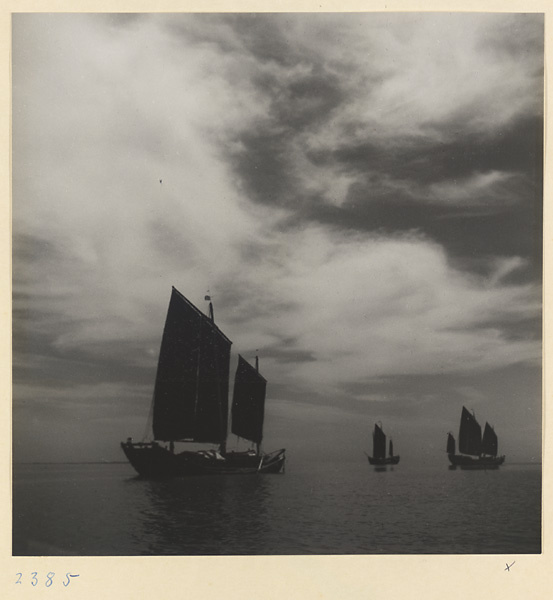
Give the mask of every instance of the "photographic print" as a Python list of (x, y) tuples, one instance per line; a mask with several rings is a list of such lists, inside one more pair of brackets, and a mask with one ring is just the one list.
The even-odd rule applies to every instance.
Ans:
[(12, 556), (54, 556), (525, 555), (542, 553), (542, 248), (543, 242), (544, 14), (540, 13), (13, 13), (12, 18)]

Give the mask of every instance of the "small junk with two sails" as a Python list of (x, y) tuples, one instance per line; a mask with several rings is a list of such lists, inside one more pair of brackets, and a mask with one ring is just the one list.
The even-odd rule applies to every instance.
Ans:
[(453, 469), (458, 466), (462, 469), (497, 469), (506, 460), (504, 455), (498, 456), (498, 439), (493, 427), (486, 422), (483, 435), (481, 427), (474, 414), (470, 412), (463, 405), (459, 433), (459, 450), (460, 454), (456, 454), (455, 440), (452, 434), (448, 433), (446, 452)]
[(376, 466), (395, 465), (399, 464), (400, 456), (393, 454), (393, 443), (391, 439), (389, 441), (389, 455), (386, 457), (386, 437), (381, 424), (375, 424), (373, 435), (373, 456), (369, 456), (367, 455), (369, 463)]

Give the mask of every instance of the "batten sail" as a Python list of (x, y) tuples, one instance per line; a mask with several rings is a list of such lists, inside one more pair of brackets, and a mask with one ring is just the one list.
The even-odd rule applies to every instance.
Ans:
[(451, 433), (448, 433), (447, 446), (446, 450), (448, 454), (455, 454), (455, 439)]
[(491, 426), (486, 422), (482, 442), (482, 446), (481, 450), (483, 454), (493, 456), (497, 456), (498, 450), (498, 441), (497, 436), (495, 432)]
[(482, 434), (481, 427), (474, 416), (463, 406), (460, 426), (459, 437), (459, 450), (461, 453), (475, 456), (479, 456), (481, 453), (482, 442), (481, 444)]
[(375, 424), (375, 428), (373, 434), (373, 457), (379, 459), (385, 458), (386, 454), (386, 436), (381, 428), (378, 424)]
[(153, 429), (154, 438), (160, 440), (187, 440), (205, 443), (220, 443), (226, 439), (228, 420), (228, 390), (231, 341), (223, 334), (213, 322), (173, 287), (162, 339), (154, 392)]
[(232, 433), (238, 436), (258, 444), (262, 442), (266, 385), (266, 380), (240, 355), (235, 377), (232, 408)]

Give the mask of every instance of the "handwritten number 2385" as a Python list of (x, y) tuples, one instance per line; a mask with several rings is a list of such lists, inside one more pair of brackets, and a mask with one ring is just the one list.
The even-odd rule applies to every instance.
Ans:
[[(49, 572), (46, 577), (44, 584), (47, 588), (48, 587), (52, 586), (55, 573), (53, 572)], [(65, 573), (66, 581), (62, 581), (62, 584), (66, 587), (70, 584), (71, 578), (80, 576), (77, 574), (73, 574), (69, 573)], [(31, 573), (32, 576), (30, 582), (33, 587), (37, 586), (39, 582), (36, 571)], [(15, 573), (18, 577), (15, 583), (18, 584), (22, 584), (22, 573)]]

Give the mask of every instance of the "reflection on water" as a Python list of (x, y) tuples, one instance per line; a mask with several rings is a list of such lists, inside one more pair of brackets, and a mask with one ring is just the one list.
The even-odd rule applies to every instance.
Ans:
[(450, 471), (447, 466), (422, 468), (401, 465), (378, 472), (362, 461), (348, 464), (319, 464), (303, 466), (301, 471), (289, 467), (285, 475), (217, 476), (191, 477), (166, 481), (138, 480), (128, 465), (27, 465), (14, 468), (13, 499), (13, 555), (153, 555), (404, 554), (499, 554), (537, 553), (541, 551), (541, 473), (538, 466), (508, 466), (496, 471)]
[[(264, 534), (266, 519), (265, 505), (268, 493), (267, 477), (247, 476), (224, 476), (192, 477), (167, 481), (145, 481), (137, 479), (127, 482), (138, 488), (136, 493), (144, 494), (146, 501), (139, 511), (141, 526), (135, 535), (137, 543), (146, 541), (144, 553), (153, 554), (186, 554), (192, 551), (196, 554), (250, 554), (242, 539), (251, 539)], [(143, 538), (147, 531), (147, 540)]]

